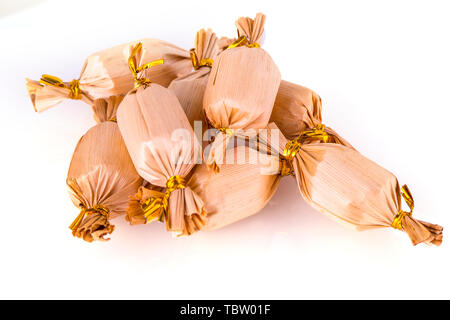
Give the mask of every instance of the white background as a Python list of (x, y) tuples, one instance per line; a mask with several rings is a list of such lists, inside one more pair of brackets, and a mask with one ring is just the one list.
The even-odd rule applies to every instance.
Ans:
[(442, 247), (412, 246), (407, 235), (393, 229), (358, 232), (345, 228), (309, 208), (302, 199), (293, 179), (285, 178), (269, 205), (257, 215), (218, 231), (198, 234), (186, 239), (173, 239), (160, 224), (130, 227), (119, 218), (111, 242), (89, 244), (72, 237), (68, 227), (78, 212), (69, 199), (65, 185), (65, 179), (74, 147), (83, 133), (94, 124), (89, 106), (77, 101), (68, 101), (42, 114), (35, 114), (25, 89), (25, 76), (37, 80), (43, 72), (56, 75), (67, 81), (77, 78), (85, 58), (95, 51), (143, 37), (161, 38), (187, 49), (192, 48), (195, 31), (203, 27), (211, 27), (220, 35), (235, 36), (234, 20), (239, 16), (264, 12), (267, 16), (265, 47), (277, 63), (284, 79), (310, 87), (320, 94), (324, 103), (324, 123), (339, 132), (364, 154), (396, 174), (401, 184), (408, 183), (416, 202), (415, 217), (449, 227), (449, 143), (447, 126), (450, 122), (450, 44), (448, 34), (450, 25), (448, 1), (223, 1), (41, 1), (22, 10), (8, 10), (8, 1), (2, 0), (0, 19), (0, 82), (1, 132), (0, 184), (1, 204), (0, 229), (0, 298), (274, 298), (450, 298), (450, 263), (449, 240), (445, 229)]

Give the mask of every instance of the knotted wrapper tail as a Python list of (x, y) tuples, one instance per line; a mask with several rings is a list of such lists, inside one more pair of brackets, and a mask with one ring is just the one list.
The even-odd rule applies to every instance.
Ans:
[(127, 211), (126, 219), (131, 225), (144, 224), (154, 221), (166, 222), (167, 231), (173, 231), (179, 236), (190, 235), (202, 229), (206, 224), (206, 212), (202, 201), (186, 184), (183, 178), (178, 176), (174, 176), (168, 179), (166, 191), (162, 192), (141, 187), (136, 195), (131, 197)]
[(84, 92), (83, 92), (79, 81), (75, 79), (70, 82), (64, 82), (60, 79), (54, 76), (47, 75), (43, 75), (39, 81), (36, 81), (26, 78), (26, 87), (34, 108), (35, 112), (42, 112), (58, 104), (67, 99), (81, 100), (88, 104), (92, 104), (94, 99)]
[(401, 189), (401, 195), (410, 209), (410, 211), (406, 212), (400, 209), (394, 219), (392, 225), (392, 227), (407, 233), (414, 245), (424, 242), (423, 243), (430, 245), (432, 244), (438, 246), (442, 243), (443, 235), (442, 236), (443, 229), (441, 226), (417, 220), (412, 217), (412, 213), (414, 208), (414, 200), (408, 187), (405, 184)]
[(238, 30), (239, 37), (245, 37), (250, 45), (258, 43), (261, 39), (263, 35), (266, 16), (262, 13), (258, 13), (254, 19), (247, 17), (242, 17), (237, 20), (235, 24)]
[(81, 205), (81, 212), (79, 215), (74, 221), (70, 227), (72, 231), (73, 236), (80, 238), (88, 242), (99, 241), (106, 241), (111, 240), (108, 238), (104, 238), (106, 235), (111, 234), (114, 230), (114, 226), (109, 223), (109, 211), (107, 208), (100, 205), (97, 205), (92, 208), (86, 208)]

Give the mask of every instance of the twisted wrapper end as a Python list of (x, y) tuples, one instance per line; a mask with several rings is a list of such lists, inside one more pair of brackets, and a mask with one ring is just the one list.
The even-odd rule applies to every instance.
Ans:
[(107, 235), (110, 234), (114, 231), (114, 226), (109, 223), (110, 214), (109, 210), (105, 207), (101, 205), (95, 205), (91, 208), (86, 208), (84, 205), (80, 204), (81, 212), (69, 227), (72, 231), (73, 236), (80, 238), (88, 242), (99, 241), (107, 241), (111, 239), (107, 238), (103, 238)]
[(190, 55), (193, 67), (194, 67), (194, 70), (198, 70), (199, 69), (202, 67), (207, 67), (211, 68), (214, 62), (214, 60), (210, 58), (204, 58), (199, 60), (198, 56), (196, 52), (195, 48), (191, 48), (193, 49), (190, 49)]
[(400, 209), (396, 215), (392, 223), (392, 227), (401, 231), (404, 231), (408, 234), (414, 246), (420, 243), (439, 246), (442, 242), (443, 236), (443, 227), (433, 224), (414, 219), (412, 215), (414, 207), (414, 200), (410, 191), (406, 184), (401, 189), (401, 195), (410, 209), (410, 211), (406, 212)]
[(35, 111), (38, 112), (42, 112), (58, 104), (67, 99), (81, 100), (88, 104), (92, 104), (93, 100), (87, 93), (82, 91), (81, 89), (79, 80), (74, 79), (70, 82), (63, 82), (60, 78), (53, 76), (44, 74), (38, 82), (30, 79), (26, 79), (26, 87)]
[(280, 161), (279, 168), (279, 175), (283, 177), (286, 176), (293, 176), (294, 174), (294, 172), (290, 161), (286, 160), (288, 159), (281, 158)]
[(250, 48), (260, 48), (259, 42), (263, 35), (264, 31), (265, 21), (266, 17), (263, 13), (258, 13), (254, 19), (247, 17), (241, 17), (237, 20), (235, 24), (237, 28), (238, 32), (238, 40), (230, 46), (233, 47), (246, 46)]
[(300, 149), (302, 145), (306, 139), (311, 140), (318, 140), (325, 143), (329, 142), (329, 134), (325, 131), (325, 127), (322, 123), (313, 128), (303, 131), (302, 133), (292, 140), (288, 141), (283, 151), (282, 155), (289, 163), (293, 160)]
[(135, 46), (134, 46), (129, 57), (128, 61), (128, 65), (131, 72), (133, 76), (135, 84), (134, 91), (138, 89), (139, 87), (143, 86), (144, 88), (150, 85), (151, 83), (150, 79), (147, 78), (143, 75), (139, 73), (154, 66), (160, 65), (164, 63), (164, 59), (154, 60), (156, 61), (149, 62), (141, 66), (138, 66), (138, 58), (141, 54), (142, 50), (142, 43), (140, 42)]
[(150, 214), (154, 217), (163, 217), (163, 210), (162, 206), (155, 209), (151, 207), (155, 201), (164, 197), (164, 193), (154, 190), (148, 189), (144, 187), (140, 187), (136, 195), (130, 197), (129, 206), (128, 206), (125, 218), (131, 225), (145, 224), (148, 222), (155, 220), (148, 217)]
[(164, 193), (144, 188), (143, 187), (139, 188), (138, 193), (131, 199), (127, 213), (126, 219), (131, 225), (150, 223), (154, 221), (165, 222), (166, 224), (167, 230), (172, 230), (174, 222), (169, 209), (169, 199), (171, 194), (176, 190), (186, 188), (186, 182), (184, 178), (180, 176), (171, 176), (166, 183), (166, 190)]
[[(166, 183), (166, 191), (162, 192), (151, 190), (141, 187), (136, 195), (130, 199), (129, 207), (127, 211), (126, 220), (133, 225), (150, 223), (154, 221), (165, 222), (168, 231), (176, 231), (177, 236), (183, 236), (190, 235), (202, 229), (206, 224), (206, 214), (202, 204), (196, 207), (201, 209), (195, 213), (190, 212), (189, 214), (186, 212), (172, 214), (169, 207), (169, 203), (170, 195), (175, 191), (185, 189), (193, 193), (187, 186), (185, 179), (180, 176), (171, 176)], [(178, 227), (182, 225), (181, 229)]]
[(59, 78), (51, 75), (43, 74), (39, 82), (43, 85), (51, 86), (59, 88), (65, 88), (69, 90), (69, 93), (68, 98), (76, 100), (80, 100), (82, 96), (81, 93), (80, 83), (79, 80), (74, 79), (69, 83), (65, 83)]
[(245, 46), (249, 48), (260, 48), (260, 44), (255, 42), (251, 43), (248, 37), (244, 35), (242, 35), (235, 41), (227, 47), (227, 49), (231, 49), (233, 48)]

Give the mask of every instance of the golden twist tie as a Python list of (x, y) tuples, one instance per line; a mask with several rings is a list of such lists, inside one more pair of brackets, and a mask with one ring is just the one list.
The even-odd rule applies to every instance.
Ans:
[(257, 43), (256, 42), (250, 43), (250, 41), (247, 36), (243, 35), (244, 36), (241, 36), (235, 41), (230, 45), (226, 48), (229, 49), (235, 48), (237, 47), (246, 46), (249, 48), (260, 48), (260, 45)]
[(167, 222), (170, 213), (168, 206), (169, 197), (172, 192), (178, 189), (182, 189), (186, 188), (186, 182), (184, 178), (178, 175), (169, 178), (166, 183), (166, 190), (163, 197), (155, 198), (157, 197), (152, 197), (148, 199), (142, 204), (142, 208), (147, 222), (151, 222), (155, 220), (162, 222), (165, 216)]
[(314, 128), (303, 131), (302, 133), (292, 140), (288, 141), (286, 145), (282, 154), (285, 159), (289, 161), (289, 162), (293, 160), (295, 156), (300, 149), (302, 145), (302, 140), (305, 138), (309, 138), (316, 139), (320, 140), (324, 142), (328, 142), (329, 137), (325, 130), (325, 126), (322, 124), (318, 124)]
[(68, 84), (64, 82), (59, 78), (55, 76), (45, 74), (41, 76), (40, 83), (44, 85), (51, 86), (58, 88), (65, 88), (69, 90), (69, 95), (67, 96), (71, 99), (77, 100), (81, 99), (82, 92), (81, 91), (79, 80), (74, 79), (69, 83)]
[(412, 214), (414, 207), (414, 200), (410, 191), (407, 185), (403, 185), (401, 189), (401, 194), (406, 203), (410, 209), (410, 212), (406, 212), (400, 209), (393, 221), (392, 226), (392, 227), (396, 229), (401, 230), (403, 229), (403, 220), (405, 216), (412, 216)]
[(229, 137), (232, 137), (234, 134), (235, 133), (234, 129), (230, 128), (218, 128), (217, 130)]
[(72, 223), (69, 227), (72, 231), (75, 231), (80, 225), (85, 216), (93, 215), (94, 214), (99, 214), (105, 216), (108, 221), (110, 217), (110, 210), (105, 207), (101, 205), (94, 205), (94, 206), (90, 208), (86, 208), (84, 205), (80, 205), (81, 209), (80, 213), (77, 217)]
[(128, 64), (129, 68), (133, 75), (135, 85), (134, 90), (142, 86), (145, 87), (151, 84), (151, 81), (143, 75), (139, 75), (141, 72), (154, 66), (160, 65), (164, 63), (164, 59), (161, 59), (150, 62), (138, 67), (137, 66), (137, 57), (138, 53), (142, 50), (142, 44), (140, 41), (133, 49), (128, 60)]
[(209, 58), (204, 58), (200, 60), (199, 61), (198, 56), (195, 49), (194, 48), (190, 49), (190, 55), (193, 66), (196, 71), (202, 67), (207, 67), (211, 68), (214, 62), (214, 60)]
[(285, 159), (280, 159), (280, 175), (282, 176), (286, 176), (293, 175), (293, 171), (289, 161), (288, 161)]

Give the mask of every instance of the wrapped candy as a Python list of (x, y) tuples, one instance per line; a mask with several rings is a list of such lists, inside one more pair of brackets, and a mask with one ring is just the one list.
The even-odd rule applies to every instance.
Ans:
[[(134, 87), (134, 80), (129, 71), (128, 60), (131, 50), (139, 42), (132, 42), (101, 51), (91, 55), (87, 58), (78, 79), (74, 79), (70, 82), (64, 82), (57, 77), (49, 75), (43, 75), (39, 81), (26, 79), (26, 86), (36, 112), (44, 111), (67, 99), (78, 99), (90, 104), (96, 99), (117, 95), (123, 95), (129, 92)], [(142, 61), (153, 61), (157, 59), (163, 59), (165, 64), (146, 70), (146, 76), (151, 78), (154, 82), (167, 87), (172, 80), (190, 71), (192, 67), (189, 52), (164, 41), (153, 39), (145, 39), (140, 41), (142, 45), (142, 51), (141, 55)]]
[[(364, 230), (372, 228), (392, 227), (406, 232), (414, 245), (421, 243), (440, 245), (442, 241), (442, 227), (415, 219), (412, 215), (414, 204), (413, 198), (407, 186), (400, 188), (396, 177), (388, 171), (365, 157), (355, 150), (346, 146), (334, 143), (310, 143), (306, 142), (313, 140), (327, 141), (329, 134), (319, 127), (301, 132), (296, 138), (289, 141), (280, 133), (280, 143), (271, 145), (285, 160), (289, 162), (303, 198), (314, 208), (358, 230)], [(410, 209), (409, 213), (402, 210), (401, 200), (402, 196)], [(275, 124), (269, 124), (269, 129), (278, 130)]]
[(204, 97), (204, 111), (208, 121), (213, 127), (220, 130), (210, 148), (207, 163), (210, 168), (217, 172), (220, 165), (224, 162), (225, 148), (233, 135), (238, 135), (240, 131), (246, 131), (246, 135), (251, 136), (250, 130), (254, 130), (265, 127), (269, 121), (281, 78), (279, 70), (268, 53), (261, 49), (258, 43), (263, 34), (265, 19), (264, 15), (258, 14), (254, 20), (247, 18), (240, 18), (236, 23), (240, 38), (217, 57), (211, 71)]
[(322, 102), (320, 96), (313, 91), (305, 87), (282, 80), (279, 88), (272, 113), (269, 121), (275, 123), (283, 135), (288, 139), (293, 139), (304, 131), (319, 127), (324, 129), (328, 137), (330, 143), (338, 143), (353, 148), (347, 141), (338, 135), (335, 131), (328, 127), (323, 126), (322, 121)]
[[(275, 193), (280, 182), (278, 156), (265, 155), (243, 145), (227, 149), (227, 156), (236, 158), (236, 164), (223, 164), (219, 173), (212, 175), (206, 164), (197, 165), (194, 169), (188, 183), (196, 194), (203, 200), (208, 219), (205, 225), (199, 224), (194, 219), (186, 226), (188, 230), (187, 234), (191, 234), (202, 229), (208, 231), (216, 230), (260, 212), (266, 205)], [(135, 224), (142, 224), (146, 222), (141, 215), (136, 215), (145, 204), (163, 197), (165, 193), (146, 188), (140, 188), (139, 194), (130, 201), (130, 207), (127, 213), (127, 220)]]
[(216, 230), (260, 212), (266, 205), (275, 193), (279, 184), (281, 176), (278, 174), (279, 170), (279, 158), (269, 155), (264, 155), (246, 146), (238, 146), (227, 150), (227, 157), (235, 157), (235, 163), (231, 164), (223, 164), (219, 173), (212, 174), (205, 163), (196, 167), (189, 182), (196, 193), (203, 199), (208, 216), (208, 220), (204, 230), (209, 231)]
[(205, 224), (206, 216), (202, 199), (195, 193), (187, 182), (189, 174), (198, 161), (197, 157), (200, 150), (199, 142), (195, 139), (193, 130), (176, 96), (172, 91), (154, 83), (138, 73), (137, 61), (143, 61), (139, 58), (140, 50), (139, 44), (133, 51), (130, 57), (130, 65), (136, 80), (136, 89), (126, 95), (119, 108), (117, 118), (118, 124), (128, 150), (135, 166), (140, 176), (153, 185), (164, 188), (164, 196), (142, 208), (136, 208), (139, 212), (130, 216), (145, 218), (148, 223), (154, 220), (164, 220), (168, 230), (180, 235), (190, 232), (186, 226), (190, 224), (190, 220), (195, 220), (200, 226)]
[(202, 121), (203, 128), (207, 128), (206, 122), (204, 122), (203, 111), (203, 99), (208, 79), (214, 60), (219, 52), (217, 36), (210, 29), (206, 30), (203, 29), (196, 33), (195, 46), (190, 52), (194, 71), (183, 75), (173, 80), (168, 88), (174, 92), (186, 113), (188, 119), (194, 128), (194, 121)]
[(115, 120), (115, 114), (122, 97), (111, 97), (107, 100), (101, 99), (94, 101), (93, 107), (98, 124), (89, 130), (79, 141), (72, 157), (67, 178), (67, 185), (69, 189), (72, 201), (81, 211), (70, 227), (74, 236), (81, 238), (89, 242), (96, 240), (109, 240), (104, 237), (113, 232), (114, 226), (110, 224), (110, 220), (122, 215), (126, 212), (129, 197), (134, 194), (142, 184), (142, 180), (136, 171), (126, 148)]

